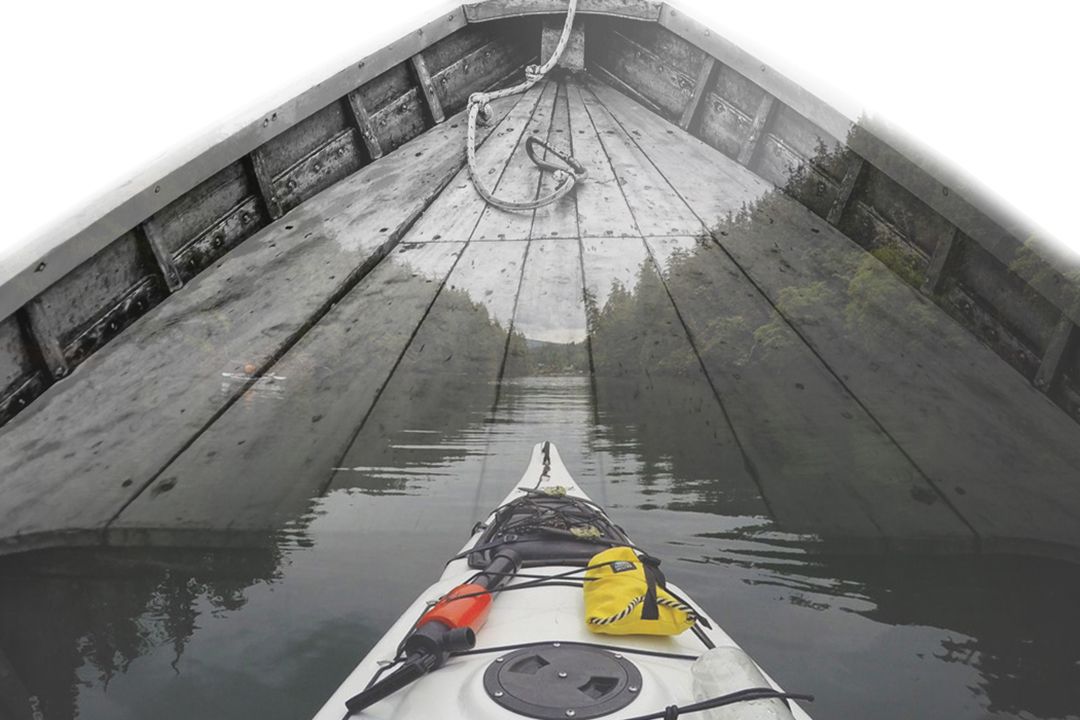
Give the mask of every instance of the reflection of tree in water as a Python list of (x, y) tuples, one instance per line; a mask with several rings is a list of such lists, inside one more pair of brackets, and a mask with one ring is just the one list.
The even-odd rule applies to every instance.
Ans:
[(785, 590), (790, 603), (824, 612), (855, 612), (886, 626), (922, 626), (946, 631), (934, 656), (943, 662), (964, 664), (978, 671), (980, 680), (971, 693), (984, 698), (990, 712), (1042, 718), (1073, 718), (1080, 709), (1080, 624), (1074, 619), (1080, 603), (1080, 568), (1069, 563), (1044, 559), (986, 555), (913, 557), (900, 555), (876, 556), (805, 554), (805, 541), (793, 540), (787, 545), (774, 539), (750, 552), (746, 543), (738, 541), (739, 554), (709, 561), (729, 565), (739, 565), (752, 570), (753, 584), (765, 584)]
[[(700, 369), (700, 365), (671, 304), (663, 283), (647, 255), (629, 284), (616, 279), (606, 297), (586, 297), (598, 417), (597, 441), (623, 454), (635, 453), (641, 465), (635, 471), (635, 480), (647, 496), (667, 489), (680, 497), (666, 506), (675, 509), (682, 507), (739, 515), (756, 515), (762, 510), (756, 488), (746, 481), (740, 458), (737, 468), (726, 467), (716, 451), (718, 438), (727, 438), (728, 430), (723, 413)], [(693, 253), (677, 253), (672, 262), (694, 262)], [(717, 316), (720, 326), (743, 322), (742, 318)], [(710, 333), (708, 341), (724, 342), (719, 333)]]
[(345, 458), (348, 467), (365, 467), (371, 469), (337, 476), (334, 487), (348, 486), (371, 494), (397, 494), (411, 492), (410, 486), (424, 474), (409, 473), (409, 469), (460, 461), (473, 452), (469, 434), (482, 430), (494, 404), (498, 377), (507, 345), (507, 331), (482, 302), (474, 301), (468, 291), (444, 286), (431, 313), (427, 317)]
[[(200, 607), (208, 605), (214, 614), (239, 610), (246, 602), (245, 592), (253, 585), (274, 582), (280, 575), (281, 551), (273, 546), (239, 550), (115, 549), (75, 549), (37, 552), (4, 559), (0, 566), (0, 617), (0, 647), (18, 676), (24, 692), (38, 698), (44, 718), (77, 718), (77, 697), (80, 685), (106, 686), (140, 657), (164, 647), (172, 648), (174, 670), (198, 626)], [(19, 718), (30, 705), (27, 698), (0, 697), (0, 708), (8, 708), (13, 718)]]

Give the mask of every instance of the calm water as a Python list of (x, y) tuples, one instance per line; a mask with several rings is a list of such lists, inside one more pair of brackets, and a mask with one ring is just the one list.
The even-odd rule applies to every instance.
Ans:
[[(570, 375), (510, 376), (503, 382), (494, 412), (458, 405), (440, 429), (397, 427), (338, 472), (334, 485), (307, 516), (260, 548), (211, 551), (69, 551), (5, 561), (0, 589), (0, 716), (16, 718), (302, 718), (310, 716), (398, 614), (437, 574), (446, 557), (466, 539), (470, 526), (505, 495), (522, 470), (535, 439), (550, 438), (580, 482), (643, 545), (663, 558), (668, 575), (683, 586), (788, 689), (816, 693), (816, 718), (1080, 718), (1080, 573), (1061, 563), (960, 557), (838, 556), (821, 553), (813, 538), (780, 533), (737, 488), (710, 472), (709, 443), (696, 435), (699, 422), (678, 423), (675, 412), (624, 413), (616, 403), (599, 408), (593, 381), (570, 360)], [(680, 380), (670, 379), (652, 390), (678, 397)]]

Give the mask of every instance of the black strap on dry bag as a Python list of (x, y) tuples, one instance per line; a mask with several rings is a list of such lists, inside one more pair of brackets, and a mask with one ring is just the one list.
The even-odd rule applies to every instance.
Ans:
[(643, 553), (640, 558), (647, 585), (646, 591), (642, 605), (641, 620), (659, 620), (657, 587), (666, 588), (666, 580), (659, 568), (660, 560)]

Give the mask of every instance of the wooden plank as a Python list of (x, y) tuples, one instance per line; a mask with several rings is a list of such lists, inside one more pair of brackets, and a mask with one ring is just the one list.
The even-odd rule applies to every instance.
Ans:
[(637, 227), (642, 236), (691, 235), (701, 232), (703, 228), (699, 220), (627, 134), (626, 129), (617, 123), (591, 92), (586, 91), (583, 95), (585, 109), (593, 125), (596, 137), (608, 158), (612, 171), (630, 209)]
[[(467, 168), (462, 168), (455, 178), (423, 214), (409, 233), (409, 242), (466, 241), (472, 237), (478, 221), (486, 209), (486, 204), (473, 187)], [(489, 139), (477, 152), (477, 166), (489, 188), (494, 187), (497, 191), (508, 162), (539, 102), (543, 89), (539, 84), (524, 94), (512, 97), (520, 100), (495, 128)], [(458, 129), (460, 143), (464, 133)], [(466, 122), (462, 118), (461, 127)]]
[(864, 167), (864, 161), (860, 157), (852, 155), (838, 191), (837, 196), (829, 210), (826, 220), (833, 226), (839, 226), (842, 220), (853, 192)]
[(248, 196), (222, 215), (215, 223), (206, 228), (175, 253), (174, 262), (181, 279), (186, 281), (192, 278), (267, 223), (268, 221), (261, 198), (256, 196)]
[(141, 230), (152, 252), (165, 281), (166, 286), (171, 293), (178, 290), (184, 285), (172, 256), (165, 244), (161, 233), (157, 225), (148, 220), (141, 225)]
[[(738, 212), (747, 204), (753, 203), (762, 194), (774, 189), (771, 184), (749, 173), (735, 174), (726, 171), (730, 163), (718, 165), (709, 185), (703, 183), (686, 190), (677, 187), (679, 193), (709, 227), (724, 221), (732, 214)], [(717, 152), (704, 142), (686, 134), (657, 115), (633, 113), (634, 127), (640, 134), (661, 139), (679, 137), (680, 142), (671, 144), (670, 152), (672, 163), (680, 163), (689, 168), (701, 162), (695, 158), (705, 153), (712, 157)], [(637, 107), (629, 98), (600, 83), (590, 82), (588, 87), (611, 113), (617, 122), (630, 109)], [(702, 216), (700, 207), (709, 207), (703, 203), (695, 204), (694, 199), (699, 197), (706, 198), (712, 203), (713, 215)], [(588, 232), (583, 225), (582, 236), (599, 236), (604, 233)], [(583, 201), (579, 197), (579, 210)]]
[(166, 294), (149, 254), (134, 233), (129, 232), (33, 300), (27, 309), (32, 331), (41, 344), (42, 354), (52, 370), (67, 375), (83, 360), (134, 321), (145, 310), (159, 302)]
[(732, 158), (737, 157), (745, 139), (750, 133), (753, 119), (726, 99), (714, 93), (708, 93), (703, 106), (697, 130), (694, 134)]
[(749, 132), (743, 142), (736, 159), (742, 166), (751, 167), (761, 139), (776, 109), (775, 98), (770, 95), (764, 95), (756, 110)]
[[(530, 201), (536, 199), (541, 172), (528, 156), (526, 149), (526, 138), (530, 136), (546, 137), (549, 129), (558, 87), (556, 82), (544, 81), (541, 95), (533, 113), (508, 159), (495, 191), (496, 196), (507, 201)], [(471, 237), (475, 240), (529, 239), (534, 212), (508, 212), (488, 204), (484, 209)]]
[[(119, 544), (228, 544), (236, 532), (275, 531), (307, 510), (309, 499), (319, 493), (347, 448), (458, 259), (464, 243), (443, 243), (418, 246), (401, 244), (249, 387), (241, 398), (160, 473), (157, 479), (108, 526), (109, 542)], [(245, 375), (234, 382), (247, 383)]]
[(506, 69), (510, 67), (517, 67), (529, 57), (530, 48), (508, 42), (502, 39), (495, 39), (440, 71), (434, 76), (433, 81), (439, 101), (444, 109), (449, 112), (455, 112), (465, 107), (470, 94), (490, 88), (494, 82), (504, 77)]
[(613, 169), (586, 108), (581, 88), (576, 84), (567, 84), (568, 108), (575, 155), (588, 172), (588, 179), (576, 188), (578, 220), (581, 235), (591, 237), (619, 236), (626, 237), (641, 237), (633, 215), (615, 176)]
[(432, 78), (427, 68), (423, 55), (418, 53), (410, 58), (410, 63), (416, 75), (418, 83), (425, 99), (428, 110), (435, 124), (443, 123), (445, 117), (441, 103), (435, 89)]
[[(124, 337), (95, 355), (79, 380), (55, 385), (42, 399), (7, 426), (0, 438), (0, 553), (36, 546), (100, 541), (104, 525), (134, 498), (231, 403), (240, 399), (248, 385), (223, 381), (241, 375), (261, 375), (289, 348), (386, 253), (464, 164), (459, 132), (447, 122), (379, 162), (371, 164), (253, 237), (242, 252), (231, 253), (164, 304), (142, 318)], [(58, 423), (64, 424), (67, 442), (41, 443)], [(498, 119), (515, 103), (510, 98), (495, 105)]]
[(659, 115), (664, 115), (664, 111), (654, 103), (628, 84), (602, 66), (594, 64), (590, 68), (590, 73), (601, 79), (608, 84), (634, 99), (640, 104)]
[(673, 33), (653, 23), (647, 23), (618, 19), (597, 23), (598, 27), (614, 30), (649, 50), (670, 66), (675, 68), (688, 77), (696, 77), (703, 64), (707, 62), (710, 56), (699, 48)]
[(353, 128), (347, 128), (336, 134), (301, 158), (274, 179), (273, 193), (276, 201), (283, 212), (287, 212), (360, 168), (363, 163), (357, 133)]
[[(482, 2), (475, 2), (471, 0), (462, 6), (468, 21), (472, 23), (531, 15), (565, 14), (567, 6), (565, 0), (486, 0)], [(584, 14), (594, 14), (633, 19), (656, 21), (660, 16), (663, 3), (658, 0), (580, 0), (577, 12)]]
[[(719, 223), (713, 235), (746, 276), (782, 313), (812, 349), (923, 472), (977, 533), (984, 549), (1080, 557), (1080, 487), (1073, 481), (1080, 462), (1080, 427), (1062, 420), (1061, 411), (992, 352), (879, 262), (819, 218), (784, 195), (765, 191), (758, 196), (754, 212), (736, 223)], [(642, 130), (637, 141), (701, 217), (711, 218), (727, 203), (716, 199), (717, 186), (729, 182), (731, 172), (743, 174), (747, 188), (756, 182), (744, 168), (722, 168), (724, 157), (678, 131), (674, 136), (656, 136)], [(617, 117), (626, 112), (645, 115), (612, 92), (597, 86), (597, 92)]]
[(723, 409), (717, 399), (642, 241), (618, 238), (584, 238), (583, 243), (583, 269), (598, 423), (617, 436), (622, 432), (636, 432), (639, 445), (655, 448), (682, 481), (667, 489), (678, 498), (708, 496), (711, 506), (725, 514), (764, 518), (771, 515)]
[(581, 248), (577, 238), (550, 238), (530, 241), (513, 322), (513, 335), (509, 345), (504, 372), (505, 378), (588, 375), (590, 367), (587, 339), (588, 334), (581, 265)]
[(57, 380), (66, 376), (71, 372), (71, 367), (63, 351), (59, 335), (59, 329), (45, 306), (43, 301), (39, 299), (33, 299), (25, 308), (31, 333), (50, 375), (53, 380)]
[(61, 222), (21, 250), (11, 254), (0, 268), (0, 317), (6, 317), (114, 240), (228, 165), (241, 160), (257, 148), (318, 110), (419, 52), (429, 45), (465, 26), (466, 20), (459, 4), (451, 4), (433, 10), (422, 26), (325, 78), (285, 101), (274, 99), (255, 109), (230, 127), (231, 133), (222, 141), (222, 131), (216, 130), (151, 166), (130, 181), (104, 196), (79, 213)]
[(0, 321), (0, 427), (21, 411), (42, 392), (52, 379), (47, 369), (43, 366), (39, 351), (33, 346), (33, 342), (24, 313), (21, 312)]
[(362, 427), (338, 463), (328, 489), (335, 490), (356, 486), (370, 487), (382, 468), (403, 466), (402, 458), (413, 451), (417, 433), (423, 435), (425, 445), (438, 444), (476, 427), (483, 427), (494, 407), (525, 256), (526, 241), (469, 244)]
[(672, 120), (677, 120), (686, 104), (691, 100), (696, 80), (668, 64), (653, 52), (615, 30), (604, 37), (604, 41), (593, 43), (590, 55), (592, 63), (603, 66), (605, 70), (633, 88), (661, 110), (661, 114)]
[[(555, 67), (563, 68), (575, 72), (585, 71), (585, 44), (584, 21), (577, 18), (573, 23), (567, 43)], [(541, 41), (540, 64), (544, 65), (553, 54), (559, 43), (565, 24), (565, 18), (549, 18), (543, 20), (541, 30)]]
[(384, 152), (389, 152), (422, 133), (427, 127), (418, 88), (412, 88), (398, 99), (374, 113), (371, 117), (374, 128)]
[(928, 295), (935, 295), (941, 290), (949, 267), (955, 259), (961, 242), (959, 236), (960, 232), (957, 228), (953, 233), (942, 238), (939, 244), (934, 251), (921, 290)]
[(382, 157), (383, 151), (370, 116), (364, 105), (362, 89), (358, 89), (347, 96), (349, 105), (352, 115), (368, 153), (369, 157), (373, 160)]
[(685, 130), (689, 130), (699, 112), (716, 65), (715, 59), (710, 56), (706, 58), (698, 74), (692, 96), (684, 108), (678, 125)]
[(273, 179), (266, 164), (263, 148), (257, 148), (249, 155), (250, 161), (264, 205), (271, 220), (276, 220), (282, 216), (283, 211), (275, 195)]
[[(578, 225), (577, 196), (580, 189), (576, 189), (556, 202), (535, 210), (529, 238), (536, 239), (547, 237), (578, 237)], [(566, 84), (560, 81), (547, 139), (548, 143), (561, 152), (568, 152), (574, 156), (574, 135), (571, 131)], [(550, 173), (541, 174), (539, 196), (545, 196), (551, 193), (555, 187), (554, 175)], [(541, 157), (547, 157), (545, 150)]]
[(1067, 317), (1063, 316), (1055, 329), (1054, 334), (1040, 364), (1034, 380), (1035, 387), (1044, 392), (1050, 392), (1059, 378), (1063, 369), (1065, 359), (1074, 345), (1078, 336), (1077, 326)]
[(652, 238), (647, 241), (681, 318), (726, 411), (737, 438), (780, 527), (786, 531), (815, 534), (830, 541), (881, 548), (893, 543), (901, 547), (928, 549), (940, 544), (957, 549), (972, 548), (973, 534), (938, 498), (926, 481), (858, 403), (727, 256), (713, 242), (682, 238)]

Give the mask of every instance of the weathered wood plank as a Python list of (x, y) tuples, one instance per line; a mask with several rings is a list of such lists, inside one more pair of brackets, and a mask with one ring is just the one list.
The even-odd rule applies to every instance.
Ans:
[(370, 159), (374, 160), (382, 157), (383, 151), (380, 142), (370, 115), (365, 106), (361, 88), (346, 96), (355, 122), (368, 153)]
[(50, 380), (50, 376), (40, 364), (35, 352), (31, 346), (32, 340), (24, 328), (20, 314), (11, 316), (0, 322), (0, 425), (4, 424), (24, 408), (30, 401), (41, 393)]
[[(200, 272), (220, 256), (267, 223), (268, 219), (259, 203), (254, 201), (260, 192), (242, 163), (237, 161), (146, 220), (141, 226), (170, 290), (175, 292), (189, 278)], [(191, 252), (190, 246), (206, 236), (217, 236), (217, 245), (196, 253)]]
[(1011, 345), (1005, 336), (1014, 336), (1026, 349), (1023, 354), (1031, 356), (1020, 361), (1005, 348), (1001, 355), (1015, 366), (1025, 367), (1025, 375), (1031, 379), (1062, 315), (1048, 300), (1036, 292), (1011, 268), (1005, 266), (979, 245), (968, 242), (966, 237), (953, 270), (952, 278), (991, 312), (1000, 327), (984, 327), (979, 323), (968, 325), (993, 346), (1002, 340)]
[(147, 242), (152, 252), (164, 279), (166, 286), (170, 292), (175, 292), (184, 285), (175, 261), (167, 247), (160, 229), (148, 220), (140, 226), (141, 231)]
[(727, 100), (714, 93), (708, 93), (703, 105), (698, 132), (695, 133), (709, 144), (733, 158), (737, 157), (745, 139), (749, 136), (753, 119)]
[(937, 496), (932, 488), (850, 394), (719, 247), (707, 240), (654, 238), (647, 241), (662, 271), (667, 287), (732, 424), (734, 431), (781, 529), (814, 534), (831, 540), (928, 549), (939, 543), (959, 549), (973, 546), (973, 535)]
[(590, 367), (587, 340), (587, 324), (582, 276), (580, 242), (575, 238), (551, 238), (530, 241), (513, 323), (513, 334), (510, 340), (504, 371), (505, 378), (548, 376), (588, 375)]
[[(578, 224), (577, 197), (579, 190), (576, 189), (556, 202), (535, 210), (529, 238), (536, 239), (547, 237), (578, 237)], [(574, 155), (574, 135), (571, 130), (568, 104), (567, 87), (564, 83), (559, 83), (555, 104), (547, 138), (549, 144), (561, 152), (567, 152)], [(554, 174), (544, 173), (541, 177), (539, 196), (546, 196), (555, 189)], [(546, 150), (542, 156), (547, 157)]]
[(441, 102), (436, 92), (432, 77), (428, 70), (423, 54), (418, 54), (409, 59), (419, 86), (425, 99), (428, 110), (435, 124), (442, 123), (445, 119)]
[(482, 426), (494, 407), (527, 245), (526, 241), (501, 243), (472, 243), (467, 247), (380, 396), (365, 423), (340, 460), (328, 488), (332, 490), (367, 485), (380, 468), (401, 466), (400, 456), (411, 451), (418, 431), (425, 437), (425, 443), (443, 442), (472, 427)]
[(359, 169), (363, 163), (356, 130), (347, 127), (301, 158), (273, 180), (273, 196), (283, 212), (287, 212), (301, 203)]
[[(160, 473), (159, 477), (108, 526), (109, 542), (120, 544), (227, 544), (233, 532), (278, 530), (307, 510), (309, 499), (319, 493), (342, 457), (459, 257), (464, 243), (415, 245), (401, 244), (244, 392), (242, 397)], [(244, 384), (247, 376), (226, 381)]]
[[(505, 169), (498, 181), (496, 196), (507, 201), (530, 201), (536, 199), (540, 180), (540, 171), (528, 156), (526, 149), (526, 138), (530, 136), (545, 137), (550, 127), (554, 103), (558, 88), (557, 83), (549, 81), (543, 84), (541, 95), (533, 113), (505, 165)], [(530, 235), (533, 212), (509, 212), (490, 205), (485, 207), (471, 237), (475, 240), (529, 239)]]
[(616, 178), (609, 159), (586, 109), (581, 87), (576, 84), (567, 84), (569, 117), (575, 155), (588, 171), (588, 179), (575, 189), (578, 215), (578, 225), (581, 235), (591, 237), (618, 236), (641, 237), (634, 218)]
[(584, 238), (583, 260), (591, 354), (599, 425), (617, 437), (632, 428), (640, 445), (652, 448), (673, 467), (673, 474), (684, 480), (668, 489), (674, 494), (707, 497), (712, 505), (726, 514), (769, 517), (771, 513), (761, 494), (724, 411), (715, 396), (643, 242), (618, 238)]
[(955, 226), (909, 192), (872, 166), (866, 165), (852, 198), (853, 202), (863, 203), (889, 224), (910, 244), (929, 256), (941, 239), (953, 233)]
[(934, 250), (921, 290), (928, 295), (935, 295), (940, 291), (946, 278), (949, 267), (955, 262), (961, 241), (959, 236), (960, 232), (957, 228), (954, 232), (943, 237)]
[(412, 88), (398, 99), (382, 108), (373, 114), (371, 119), (377, 136), (383, 149), (384, 153), (393, 150), (422, 133), (427, 127), (420, 97), (420, 91), (416, 88)]
[[(584, 22), (580, 18), (575, 20), (565, 47), (556, 66), (576, 73), (585, 70), (585, 41)], [(554, 53), (557, 47), (565, 25), (565, 18), (544, 18), (541, 29), (541, 41), (540, 64), (544, 65)]]
[[(222, 378), (261, 374), (374, 265), (464, 164), (458, 131), (447, 123), (433, 129), (410, 145), (367, 167), (264, 230), (219, 262), (215, 272), (203, 273), (180, 293), (142, 318), (121, 340), (93, 356), (79, 379), (55, 385), (39, 402), (8, 424), (0, 438), (0, 552), (50, 544), (99, 541), (103, 526), (249, 386), (224, 382)], [(50, 441), (50, 428), (65, 427), (65, 442)], [(500, 118), (515, 102), (511, 99), (495, 104)]]
[[(463, 5), (466, 18), (471, 23), (530, 15), (566, 14), (566, 3), (562, 0), (488, 0), (476, 3), (469, 2)], [(663, 3), (658, 0), (581, 0), (576, 11), (583, 14), (599, 14), (641, 20), (658, 20)]]
[(1077, 326), (1067, 317), (1062, 317), (1056, 328), (1053, 336), (1040, 364), (1034, 380), (1034, 386), (1044, 392), (1050, 392), (1060, 376), (1067, 356), (1076, 343), (1076, 338), (1080, 336), (1077, 330)]
[(268, 219), (260, 198), (253, 196), (249, 196), (228, 211), (216, 222), (194, 237), (190, 242), (175, 253), (174, 260), (177, 271), (185, 282), (200, 272), (267, 223)]
[(598, 29), (613, 30), (646, 48), (668, 65), (678, 70), (688, 77), (696, 77), (703, 65), (709, 62), (711, 56), (679, 36), (656, 24), (620, 19), (594, 22)]
[[(723, 163), (714, 171), (709, 184), (699, 184), (688, 190), (676, 188), (679, 193), (704, 221), (707, 225), (712, 226), (725, 220), (761, 194), (772, 189), (772, 185), (751, 174), (732, 174), (725, 171), (730, 163)], [(680, 142), (670, 143), (671, 162), (690, 168), (701, 162), (694, 158), (706, 152), (711, 158), (716, 152), (701, 140), (686, 141), (687, 135), (659, 116), (633, 112), (637, 106), (626, 96), (600, 83), (590, 82), (588, 86), (618, 122), (624, 112), (632, 112), (635, 130), (640, 131), (634, 137), (644, 136), (664, 140), (678, 135)], [(711, 198), (714, 215), (702, 216), (699, 206), (708, 207), (703, 204), (695, 204), (694, 199), (700, 196)], [(600, 236), (604, 233), (588, 232), (583, 225), (582, 236)], [(575, 97), (571, 87), (571, 98)], [(579, 197), (579, 208), (583, 202)]]
[(468, 97), (471, 93), (487, 89), (496, 81), (503, 77), (507, 67), (516, 67), (529, 57), (530, 48), (508, 42), (502, 39), (495, 39), (435, 74), (433, 81), (438, 99), (446, 112), (456, 112), (466, 106)]
[(761, 139), (776, 110), (775, 99), (772, 95), (765, 95), (758, 106), (747, 135), (743, 141), (736, 159), (742, 166), (751, 167)]
[(852, 155), (842, 180), (836, 197), (826, 217), (827, 222), (834, 226), (840, 226), (854, 190), (864, 167), (864, 162), (862, 158)]
[[(714, 236), (746, 274), (861, 403), (979, 534), (983, 547), (996, 551), (1031, 551), (1077, 557), (1080, 546), (1080, 489), (1075, 482), (1075, 468), (1080, 465), (1080, 427), (1062, 421), (1061, 411), (992, 352), (874, 258), (789, 198), (766, 190), (758, 196), (753, 213), (717, 227)], [(758, 182), (746, 170), (720, 169), (724, 157), (681, 133), (658, 140), (645, 131), (638, 142), (701, 217), (714, 218), (727, 203), (716, 200), (716, 185), (729, 182), (730, 172), (744, 173), (747, 188)], [(626, 100), (597, 85), (597, 92), (618, 117)]]
[(43, 302), (35, 298), (25, 308), (31, 333), (51, 377), (55, 380), (65, 377), (70, 373), (71, 367), (64, 353), (60, 338), (59, 328)]
[(692, 96), (683, 109), (678, 125), (685, 130), (689, 130), (698, 116), (716, 65), (715, 59), (707, 57), (698, 73)]
[(590, 68), (590, 73), (637, 101), (640, 104), (659, 115), (664, 115), (664, 111), (658, 106), (620, 78), (609, 71), (601, 65), (593, 64)]
[[(467, 168), (462, 168), (450, 184), (424, 213), (409, 233), (410, 242), (450, 241), (465, 241), (471, 238), (481, 216), (486, 209), (486, 204), (473, 187)], [(512, 97), (520, 100), (495, 128), (489, 139), (477, 152), (477, 166), (489, 188), (499, 189), (499, 183), (510, 159), (537, 106), (544, 88), (538, 84), (524, 94)], [(459, 130), (459, 141), (463, 145), (464, 130)], [(461, 128), (466, 122), (463, 117)]]
[(702, 231), (702, 224), (626, 133), (626, 129), (618, 124), (592, 93), (586, 92), (583, 96), (585, 108), (593, 125), (596, 136), (609, 160), (613, 173), (630, 209), (639, 232), (644, 236), (669, 235), (692, 235)]
[(62, 377), (131, 323), (148, 308), (158, 303), (166, 294), (152, 260), (134, 233), (128, 233), (33, 300), (27, 308), (32, 330), (44, 357), (55, 377)]
[(152, 166), (78, 214), (66, 220), (0, 267), (0, 317), (6, 317), (117, 238), (228, 165), (241, 160), (257, 148), (318, 110), (466, 25), (465, 13), (456, 8), (434, 10), (422, 26), (314, 84), (288, 100), (260, 111), (256, 109), (238, 122), (236, 131), (223, 140), (218, 132), (211, 133)]
[(661, 110), (662, 114), (668, 119), (677, 120), (692, 97), (695, 85), (695, 80), (667, 63), (648, 49), (616, 31), (606, 34), (603, 42), (594, 43), (589, 55), (593, 62), (602, 66), (605, 70), (633, 88)]
[(280, 204), (275, 197), (273, 179), (267, 166), (262, 148), (257, 148), (250, 154), (249, 158), (262, 201), (271, 220), (279, 219), (283, 213)]

